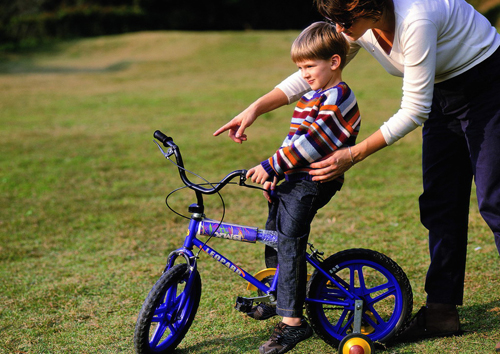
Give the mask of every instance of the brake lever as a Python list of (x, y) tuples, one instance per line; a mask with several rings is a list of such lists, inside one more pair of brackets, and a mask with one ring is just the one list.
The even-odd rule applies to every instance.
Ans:
[(154, 140), (153, 141), (158, 147), (165, 158), (168, 159), (172, 154), (173, 156), (174, 152), (172, 148), (169, 148), (167, 152), (165, 152), (159, 144)]
[(247, 180), (246, 176), (247, 172), (247, 170), (242, 170), (242, 172), (240, 176), (239, 185), (242, 186), (248, 186), (245, 183), (246, 179)]

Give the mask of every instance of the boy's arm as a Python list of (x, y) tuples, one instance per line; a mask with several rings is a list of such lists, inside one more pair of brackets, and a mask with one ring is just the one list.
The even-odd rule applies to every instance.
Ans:
[[(262, 165), (269, 165), (277, 175), (284, 175), (285, 171), (303, 166), (307, 166), (316, 161), (320, 160), (339, 148), (347, 142), (351, 136), (356, 135), (360, 124), (360, 117), (358, 107), (352, 91), (349, 97), (341, 105), (343, 109), (336, 105), (336, 99), (335, 95), (330, 95), (322, 104), (311, 109), (311, 113), (298, 129), (298, 131), (307, 131), (290, 145), (279, 150), (269, 159)], [(345, 103), (350, 100), (349, 104)]]
[(269, 175), (261, 165), (258, 165), (250, 169), (247, 173), (246, 178), (252, 180), (252, 182), (258, 183), (262, 184), (265, 190), (263, 193), (264, 197), (268, 200), (269, 203), (272, 203), (272, 199), (270, 195), (270, 191), (274, 190), (278, 180), (277, 177), (272, 178), (272, 181), (270, 181), (271, 177)]
[(253, 124), (257, 117), (265, 113), (269, 112), (287, 104), (288, 104), (288, 98), (284, 92), (278, 88), (274, 88), (273, 90), (258, 99), (242, 112), (212, 134), (216, 137), (225, 131), (228, 131), (228, 135), (233, 141), (241, 144), (242, 142), (247, 140), (247, 135), (244, 133), (246, 128)]
[(270, 177), (268, 173), (266, 171), (261, 165), (258, 165), (254, 167), (247, 171), (246, 177), (247, 179), (251, 179), (252, 182), (256, 183), (263, 184), (267, 181), (269, 181)]

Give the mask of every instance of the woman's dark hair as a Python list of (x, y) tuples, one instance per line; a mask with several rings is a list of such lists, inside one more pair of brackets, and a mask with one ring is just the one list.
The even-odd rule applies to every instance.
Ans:
[(385, 9), (392, 7), (392, 0), (314, 0), (315, 3), (320, 14), (324, 17), (334, 22), (344, 23), (348, 23), (358, 18), (363, 17), (372, 19), (376, 21), (380, 19)]

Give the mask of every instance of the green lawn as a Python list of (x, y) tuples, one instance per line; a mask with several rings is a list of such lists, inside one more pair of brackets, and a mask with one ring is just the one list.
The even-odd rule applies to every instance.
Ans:
[[(131, 353), (136, 316), (148, 292), (160, 274), (170, 251), (180, 246), (186, 231), (185, 220), (171, 213), (164, 204), (165, 195), (181, 185), (175, 167), (162, 158), (151, 136), (157, 128), (173, 136), (183, 153), (187, 168), (214, 182), (232, 170), (251, 167), (270, 155), (279, 145), (287, 131), (293, 105), (262, 116), (248, 131), (249, 141), (239, 146), (223, 136), (214, 138), (211, 133), (296, 69), (289, 57), (290, 44), (299, 32), (232, 32), (212, 33), (148, 32), (64, 42), (17, 54), (0, 54), (0, 334), (0, 353)], [(421, 192), (420, 159), (420, 129), (391, 147), (384, 150), (348, 171), (345, 187), (315, 219), (310, 241), (327, 254), (353, 247), (371, 248), (389, 255), (405, 270), (413, 286), (415, 312), (425, 301), (423, 284), (428, 262), (426, 230), (419, 224), (418, 197)], [(389, 347), (384, 353), (491, 353), (500, 336), (500, 265), (492, 234), (480, 218), (474, 196), (471, 204), (469, 253), (464, 306), (459, 310), (466, 335), (458, 338), (438, 339)], [(230, 277), (227, 269), (202, 256), (199, 267), (203, 284), (202, 302), (194, 324), (177, 352), (204, 354), (256, 353), (260, 344), (267, 339), (275, 321), (261, 322), (251, 320), (232, 308), (236, 295), (247, 295), (246, 286), (238, 277)], [(400, 106), (401, 80), (388, 75), (364, 52), (345, 70), (344, 79), (356, 91), (363, 119), (360, 140), (374, 131)], [(234, 187), (226, 188), (223, 193), (227, 208), (225, 220), (247, 225), (264, 226), (268, 207), (260, 192)], [(252, 273), (264, 267), (262, 245), (245, 245), (229, 241), (214, 240), (209, 243)], [(337, 353), (316, 337), (299, 345), (292, 353)], [(170, 199), (173, 207), (185, 215), (193, 197), (184, 190)], [(215, 219), (221, 217), (221, 201), (215, 197), (207, 199), (207, 216)]]

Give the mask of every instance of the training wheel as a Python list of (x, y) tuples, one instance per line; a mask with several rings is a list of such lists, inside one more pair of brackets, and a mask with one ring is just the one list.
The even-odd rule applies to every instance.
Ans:
[(338, 354), (370, 354), (374, 353), (374, 347), (373, 343), (370, 338), (365, 335), (357, 333), (352, 333), (343, 338), (344, 339), (340, 342)]

